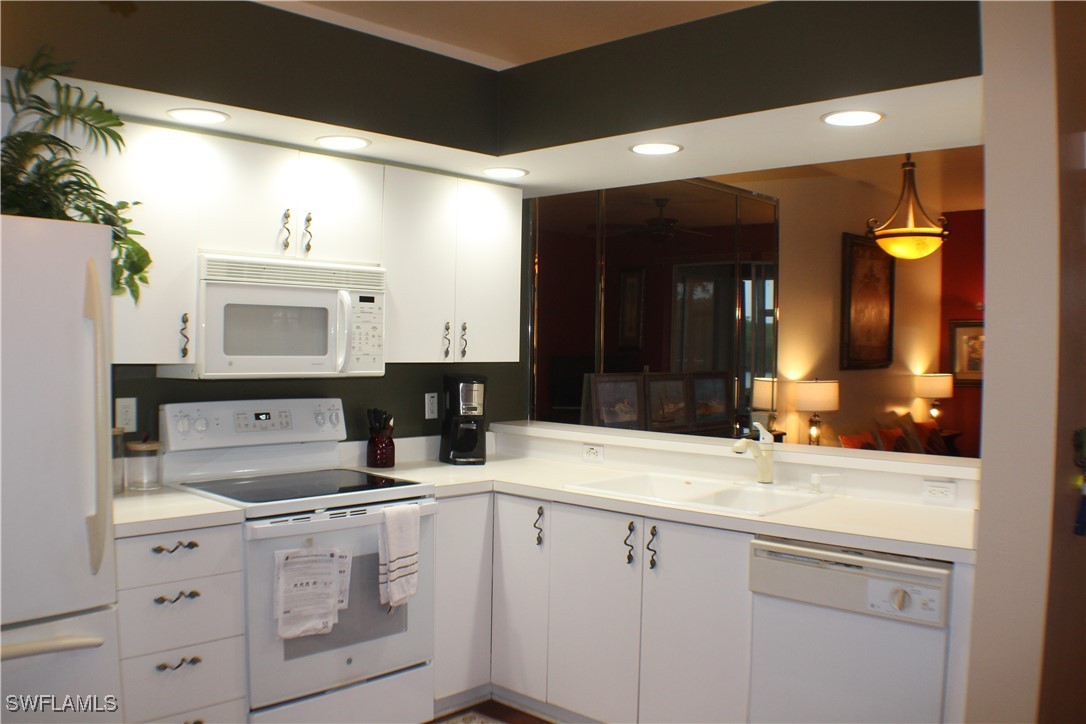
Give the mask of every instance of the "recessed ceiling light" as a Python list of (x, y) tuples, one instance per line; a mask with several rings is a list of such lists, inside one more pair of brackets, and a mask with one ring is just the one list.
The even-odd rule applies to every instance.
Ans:
[(852, 111), (842, 111), (829, 113), (822, 116), (821, 120), (828, 124), (838, 126), (861, 126), (873, 124), (880, 121), (885, 117), (880, 113), (869, 111), (850, 110)]
[(317, 143), (324, 147), (337, 150), (355, 150), (367, 147), (371, 142), (367, 139), (356, 136), (331, 135), (316, 138)]
[(629, 149), (633, 152), (642, 155), (667, 155), (676, 153), (682, 150), (682, 146), (671, 143), (657, 143), (644, 143), (636, 145)]
[(185, 123), (205, 125), (215, 124), (224, 122), (229, 119), (228, 115), (221, 112), (208, 109), (192, 108), (180, 108), (167, 111), (167, 115), (176, 120)]
[(507, 179), (519, 178), (527, 175), (529, 172), (523, 169), (507, 167), (494, 167), (482, 170), (485, 175), (492, 178)]

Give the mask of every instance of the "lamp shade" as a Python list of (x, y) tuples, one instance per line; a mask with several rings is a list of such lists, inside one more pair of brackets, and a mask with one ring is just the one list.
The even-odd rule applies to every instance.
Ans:
[(752, 388), (752, 408), (762, 410), (771, 410), (775, 409), (774, 400), (774, 395), (776, 383), (776, 378), (754, 378)]
[(839, 409), (839, 383), (835, 380), (806, 380), (796, 382), (796, 390), (795, 403), (796, 409), (811, 412), (834, 411)]
[(921, 398), (940, 399), (953, 397), (953, 375), (948, 373), (918, 375), (914, 378), (915, 384), (915, 396)]

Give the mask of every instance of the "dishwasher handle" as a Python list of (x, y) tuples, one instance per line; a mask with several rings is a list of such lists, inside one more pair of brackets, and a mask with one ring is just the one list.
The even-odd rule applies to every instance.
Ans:
[(750, 573), (750, 591), (754, 593), (858, 613), (937, 627), (946, 627), (952, 564), (902, 556), (769, 538), (755, 538), (751, 544)]

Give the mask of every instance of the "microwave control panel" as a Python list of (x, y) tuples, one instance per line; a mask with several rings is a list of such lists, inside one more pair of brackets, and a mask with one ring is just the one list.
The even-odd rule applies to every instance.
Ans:
[(385, 301), (383, 292), (351, 290), (350, 294), (351, 302), (348, 324), (348, 342), (346, 363), (343, 371), (352, 374), (384, 375), (384, 357)]

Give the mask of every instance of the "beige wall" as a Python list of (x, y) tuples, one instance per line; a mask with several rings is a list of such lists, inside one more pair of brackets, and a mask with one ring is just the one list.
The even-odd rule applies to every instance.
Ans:
[[(828, 440), (833, 437), (833, 428), (851, 424), (865, 424), (885, 410), (910, 411), (919, 419), (928, 419), (922, 403), (912, 395), (912, 375), (920, 373), (938, 371), (941, 251), (921, 260), (896, 262), (894, 364), (883, 370), (839, 370), (842, 232), (863, 235), (869, 216), (887, 216), (893, 210), (897, 197), (870, 185), (831, 175), (793, 176), (787, 179), (741, 182), (739, 186), (780, 198), (780, 317), (778, 367), (780, 386), (777, 429), (787, 430), (789, 442), (805, 443), (807, 412), (794, 411), (793, 388), (787, 381), (818, 378), (840, 380), (841, 410), (823, 415)], [(921, 167), (918, 171), (918, 187), (931, 212), (937, 211), (940, 191), (938, 174), (926, 178)]]
[[(981, 8), (985, 92), (986, 286), (986, 348), (983, 429), (983, 473), (977, 534), (978, 554), (967, 711), (969, 721), (1023, 722), (1075, 712), (1074, 720), (1084, 720), (1082, 616), (1083, 539), (1069, 534), (1069, 494), (1070, 429), (1084, 424), (1082, 360), (1061, 366), (1061, 334), (1081, 356), (1083, 330), (1080, 292), (1067, 292), (1061, 318), (1061, 286), (1082, 285), (1082, 197), (1065, 199), (1065, 212), (1078, 221), (1062, 231), (1070, 237), (1061, 250), (1059, 151), (1053, 4), (1037, 2), (985, 2)], [(1046, 630), (1061, 641), (1060, 651), (1048, 650), (1046, 703), (1039, 708)], [(1075, 597), (1058, 607), (1048, 608), (1050, 573), (1053, 592)], [(1082, 153), (1069, 162), (1081, 193)], [(1056, 669), (1075, 671), (1060, 686)]]

